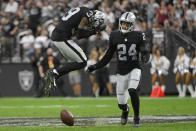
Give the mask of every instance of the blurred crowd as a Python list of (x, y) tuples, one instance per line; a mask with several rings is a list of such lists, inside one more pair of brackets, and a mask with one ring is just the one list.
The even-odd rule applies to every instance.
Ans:
[[(57, 23), (59, 18), (63, 16), (66, 11), (73, 7), (82, 6), (86, 6), (93, 9), (97, 9), (102, 11), (106, 13), (107, 19), (107, 28), (105, 32), (102, 32), (101, 36), (94, 36), (89, 38), (88, 43), (93, 43), (91, 42), (98, 39), (103, 40), (108, 40), (108, 37), (111, 31), (118, 29), (118, 19), (121, 14), (126, 11), (130, 11), (134, 12), (137, 17), (137, 23), (136, 30), (140, 30), (154, 34), (153, 44), (161, 44), (160, 41), (164, 35), (162, 30), (167, 28), (176, 30), (181, 32), (189, 36), (192, 40), (196, 41), (196, 0), (113, 0), (55, 0), (0, 0), (0, 47), (1, 45), (0, 60), (2, 62), (29, 62), (29, 59), (33, 53), (35, 48), (39, 46), (45, 51), (45, 49), (51, 46), (50, 35), (52, 31)], [(89, 48), (92, 49), (88, 45), (84, 45), (88, 54)]]
[[(63, 63), (64, 59), (61, 56), (55, 49), (50, 38), (51, 33), (60, 18), (71, 8), (79, 6), (86, 6), (92, 9), (96, 9), (105, 12), (107, 19), (107, 29), (100, 34), (92, 36), (87, 39), (78, 40), (79, 45), (83, 48), (84, 52), (89, 55), (89, 59), (91, 58), (96, 60), (102, 56), (100, 49), (103, 53), (108, 41), (110, 32), (118, 29), (118, 19), (123, 12), (127, 11), (131, 11), (137, 16), (136, 30), (140, 30), (149, 34), (151, 44), (160, 47), (164, 41), (164, 30), (168, 29), (172, 30), (176, 30), (184, 34), (196, 42), (196, 0), (0, 0), (0, 63), (28, 63), (32, 62), (35, 66), (40, 66), (40, 59), (49, 56), (47, 52), (48, 48), (53, 48), (52, 55), (58, 59), (59, 63)], [(90, 79), (93, 86), (93, 95), (96, 94), (97, 85), (93, 78), (94, 74), (90, 74)], [(73, 84), (76, 95), (80, 96), (80, 86)], [(109, 94), (112, 94), (111, 85), (106, 81), (105, 81)], [(74, 79), (72, 83), (76, 82), (76, 84), (80, 82), (79, 78), (73, 78), (74, 75), (69, 78)], [(44, 73), (37, 69), (37, 76), (43, 77)], [(101, 76), (95, 75), (101, 79)]]

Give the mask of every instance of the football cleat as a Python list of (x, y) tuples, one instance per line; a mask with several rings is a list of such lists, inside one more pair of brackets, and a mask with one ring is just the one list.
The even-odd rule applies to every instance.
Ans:
[(134, 127), (141, 127), (140, 120), (139, 116), (134, 116)]
[(127, 106), (127, 111), (122, 111), (121, 119), (121, 123), (122, 125), (126, 125), (126, 124), (128, 120), (129, 108), (130, 108), (128, 104)]
[(48, 96), (50, 96), (50, 93), (52, 89), (55, 90), (56, 88), (56, 76), (57, 76), (53, 71), (53, 69), (49, 69), (46, 73), (46, 75), (44, 79), (46, 82), (47, 83), (45, 87), (45, 94)]

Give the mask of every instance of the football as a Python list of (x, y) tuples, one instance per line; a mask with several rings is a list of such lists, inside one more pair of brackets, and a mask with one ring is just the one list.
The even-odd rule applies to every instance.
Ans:
[(70, 111), (66, 110), (63, 109), (60, 114), (61, 121), (65, 124), (69, 126), (73, 126), (74, 124), (74, 119), (73, 115)]

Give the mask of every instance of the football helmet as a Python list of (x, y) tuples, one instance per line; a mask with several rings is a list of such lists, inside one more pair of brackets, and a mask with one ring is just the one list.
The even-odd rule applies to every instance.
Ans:
[[(123, 33), (127, 33), (133, 31), (135, 27), (136, 21), (136, 16), (131, 12), (126, 12), (124, 13), (123, 13), (119, 19), (119, 30)], [(125, 22), (129, 24), (128, 28), (127, 29), (123, 29), (122, 26), (122, 22)]]
[(106, 20), (106, 16), (103, 12), (96, 10), (94, 10), (93, 13), (93, 15), (90, 20), (91, 24), (90, 23), (91, 28), (95, 28), (99, 27), (103, 25), (105, 25)]

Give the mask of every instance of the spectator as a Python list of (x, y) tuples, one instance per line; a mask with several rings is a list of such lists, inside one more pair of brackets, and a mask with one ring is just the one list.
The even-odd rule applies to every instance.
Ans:
[(17, 11), (18, 7), (18, 3), (14, 0), (9, 0), (9, 1), (6, 6), (5, 8), (5, 12), (8, 13), (15, 13)]
[(189, 8), (186, 12), (186, 18), (188, 21), (193, 22), (196, 16), (196, 11), (195, 6), (196, 5), (192, 4), (190, 6), (190, 10)]
[(15, 35), (18, 29), (18, 27), (14, 25), (13, 21), (9, 21), (9, 19), (5, 17), (4, 16), (1, 20), (0, 31), (1, 35), (3, 36), (2, 39), (3, 56), (5, 56), (9, 57), (10, 63), (11, 61), (12, 54), (14, 47), (13, 49), (14, 39)]
[(109, 7), (107, 7), (106, 6), (105, 11), (107, 22), (109, 25), (114, 23), (115, 21), (115, 17), (113, 13)]
[[(187, 73), (186, 80), (186, 84), (189, 91), (191, 95), (191, 97), (195, 98), (196, 96), (196, 82), (195, 84), (196, 80), (195, 82), (196, 67), (196, 49), (195, 49), (193, 57), (191, 60), (190, 65), (189, 72)], [(194, 91), (191, 83), (191, 78), (195, 87), (195, 89)]]
[[(174, 63), (174, 70), (173, 70), (176, 75), (175, 80), (176, 85), (179, 95), (179, 97), (185, 97), (186, 95), (186, 90), (185, 79), (186, 75), (189, 71), (188, 70), (189, 66), (189, 62), (190, 60), (188, 56), (186, 55), (183, 47), (179, 47), (178, 49), (178, 53)], [(180, 79), (183, 85), (183, 88), (181, 88)]]
[(158, 49), (156, 49), (156, 57), (155, 55), (154, 59), (152, 59), (151, 63), (151, 67), (152, 81), (152, 85), (153, 85), (152, 89), (154, 89), (156, 81), (157, 83), (158, 81), (160, 86), (161, 84), (162, 91), (165, 92), (166, 85), (165, 84), (164, 76), (168, 75), (168, 71), (170, 64), (169, 60), (164, 56), (162, 55), (160, 50)]
[[(48, 48), (46, 52), (46, 56), (44, 58), (40, 60), (39, 71), (41, 78), (44, 78), (45, 74), (45, 72), (49, 69), (55, 68), (59, 66), (61, 66), (60, 61), (53, 55), (53, 51), (52, 48)], [(60, 77), (57, 81), (57, 88), (59, 89), (63, 96), (67, 96), (67, 95), (63, 89), (63, 79), (61, 78)]]
[(43, 1), (43, 4), (41, 8), (41, 19), (42, 17), (41, 21), (43, 22), (53, 17), (52, 10), (53, 12), (53, 8), (48, 0), (44, 0), (46, 1)]
[[(109, 79), (109, 73), (108, 66), (110, 65), (107, 66), (97, 70), (96, 73), (96, 79), (98, 83), (100, 90), (99, 95), (101, 95), (99, 96), (104, 95), (104, 89), (106, 88), (108, 92), (106, 93), (109, 94), (111, 97), (113, 94), (112, 86)], [(99, 53), (98, 51), (99, 55), (99, 60), (102, 59), (102, 58), (104, 55), (105, 54), (103, 50), (104, 49), (103, 46), (100, 46), (99, 49)]]
[(33, 53), (34, 41), (35, 43), (35, 37), (33, 35), (31, 31), (27, 32), (22, 38), (21, 37), (20, 44), (22, 44), (23, 50), (23, 57), (30, 57)]
[(178, 0), (176, 5), (174, 6), (174, 10), (173, 14), (174, 12), (173, 16), (174, 18), (173, 19), (174, 21), (179, 20), (184, 17), (185, 17), (185, 7), (182, 3), (181, 0)]
[[(98, 82), (97, 84), (96, 79), (95, 72), (91, 72), (90, 74), (89, 72), (89, 77), (92, 87), (92, 96), (94, 97), (96, 97), (100, 94), (96, 93), (99, 91)], [(93, 48), (90, 54), (90, 57), (88, 61), (87, 62), (87, 67), (91, 65), (92, 65), (96, 64), (98, 57), (98, 53), (96, 49), (97, 48)]]
[(153, 23), (154, 23), (154, 17), (156, 16), (156, 12), (159, 7), (158, 3), (155, 2), (155, 0), (149, 0), (149, 3), (147, 5), (147, 16), (148, 28), (151, 28)]
[(156, 19), (159, 25), (164, 26), (165, 19), (166, 20), (168, 20), (169, 16), (170, 9), (167, 7), (166, 8), (165, 1), (161, 1), (161, 5), (160, 8), (158, 8), (156, 16)]
[(34, 48), (34, 52), (31, 58), (32, 66), (34, 73), (34, 78), (35, 88), (35, 92), (34, 97), (41, 97), (43, 94), (43, 87), (40, 87), (41, 83), (40, 84), (41, 79), (38, 68), (39, 66), (40, 58), (42, 57), (42, 53), (41, 46), (40, 44), (35, 44)]
[(28, 3), (30, 4), (29, 13), (29, 28), (32, 30), (34, 37), (36, 32), (37, 27), (40, 23), (41, 9), (38, 7), (39, 6), (34, 3)]
[(49, 47), (49, 43), (50, 43), (47, 33), (45, 30), (42, 30), (40, 35), (35, 38), (35, 43), (40, 43), (43, 49), (44, 48), (45, 49)]
[(76, 97), (80, 97), (81, 95), (81, 79), (79, 70), (75, 70), (77, 71), (73, 71), (68, 74), (69, 81), (73, 88), (74, 92), (74, 96)]

